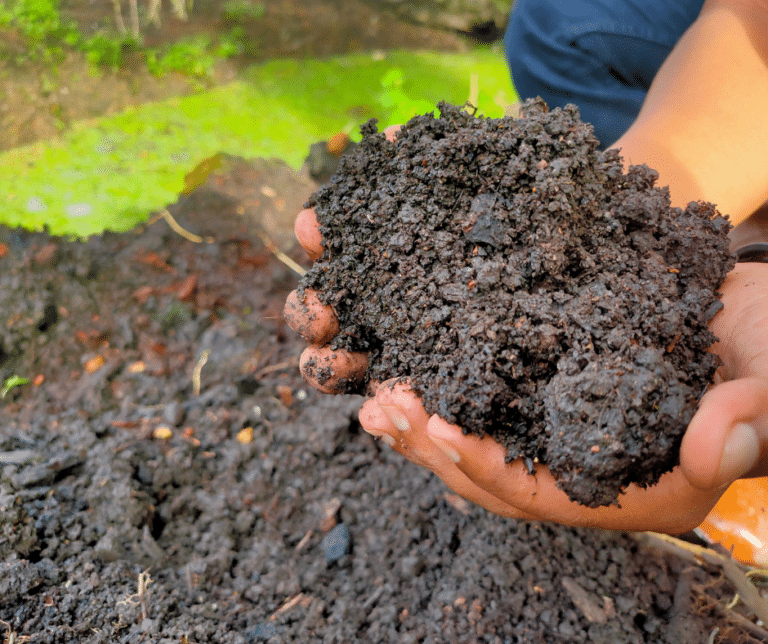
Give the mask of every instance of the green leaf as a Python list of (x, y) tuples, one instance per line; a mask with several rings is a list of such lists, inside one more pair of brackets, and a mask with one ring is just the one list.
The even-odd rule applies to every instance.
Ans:
[(3, 384), (2, 388), (0, 388), (0, 398), (4, 398), (13, 388), (27, 384), (31, 381), (27, 378), (21, 377), (17, 375), (12, 375), (5, 380)]

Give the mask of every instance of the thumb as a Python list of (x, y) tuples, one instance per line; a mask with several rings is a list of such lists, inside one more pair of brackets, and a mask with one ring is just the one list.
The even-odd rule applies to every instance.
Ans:
[(694, 487), (705, 490), (711, 490), (723, 487), (744, 476), (762, 474), (765, 453), (768, 442), (768, 381), (758, 377), (749, 377), (730, 381), (714, 386), (702, 399), (699, 409), (690, 423), (682, 442), (680, 456), (681, 468), (685, 476)]

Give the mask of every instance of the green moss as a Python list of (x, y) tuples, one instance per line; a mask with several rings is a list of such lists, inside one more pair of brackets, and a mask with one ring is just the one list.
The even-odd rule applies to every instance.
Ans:
[(500, 51), (483, 49), (464, 54), (390, 52), (383, 56), (358, 55), (324, 60), (277, 60), (249, 69), (243, 80), (197, 95), (143, 106), (120, 115), (76, 125), (60, 137), (0, 154), (0, 194), (4, 195), (4, 208), (0, 214), (0, 223), (37, 229), (47, 226), (52, 233), (84, 236), (105, 230), (127, 230), (150, 214), (176, 201), (184, 185), (184, 176), (201, 161), (219, 152), (248, 157), (278, 157), (296, 169), (301, 165), (311, 143), (344, 129), (358, 139), (357, 127), (369, 118), (379, 118), (381, 126), (402, 122), (412, 115), (433, 109), (439, 99), (461, 104), (469, 97), (471, 75), (477, 75), (479, 109), (488, 116), (500, 116), (503, 106), (516, 100)]

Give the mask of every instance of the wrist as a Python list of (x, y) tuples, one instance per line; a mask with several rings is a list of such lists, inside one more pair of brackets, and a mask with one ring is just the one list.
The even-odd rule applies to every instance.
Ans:
[(660, 187), (669, 187), (672, 206), (685, 208), (690, 201), (707, 200), (703, 196), (703, 191), (694, 178), (693, 173), (659, 140), (646, 134), (636, 122), (612, 147), (620, 150), (626, 170), (631, 165), (647, 165), (658, 172), (659, 178), (656, 185)]
[(720, 213), (728, 217), (732, 224), (736, 226), (748, 219), (754, 210), (738, 200), (728, 199), (723, 192), (719, 194), (703, 181), (697, 179), (695, 166), (682, 160), (683, 155), (676, 154), (672, 146), (667, 143), (663, 135), (649, 134), (648, 129), (639, 119), (612, 147), (619, 150), (624, 160), (625, 168), (631, 165), (645, 164), (657, 171), (659, 178), (656, 185), (662, 187), (669, 186), (672, 206), (684, 208), (692, 201), (705, 201), (713, 203)]

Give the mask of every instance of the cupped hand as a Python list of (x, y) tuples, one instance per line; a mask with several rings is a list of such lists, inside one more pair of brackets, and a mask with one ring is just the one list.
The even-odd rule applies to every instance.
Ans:
[[(306, 290), (302, 296), (296, 291), (291, 292), (287, 299), (284, 311), (284, 316), (289, 326), (311, 345), (302, 354), (300, 360), (300, 369), (308, 383), (323, 393), (341, 393), (347, 390), (363, 377), (367, 366), (367, 354), (331, 349), (329, 344), (339, 331), (339, 323), (333, 308), (322, 303), (315, 291)], [(311, 257), (316, 258), (323, 254), (315, 216), (313, 210), (304, 210), (296, 220), (296, 235)]]
[[(492, 439), (466, 435), (459, 428), (426, 413), (415, 393), (403, 382), (374, 383), (371, 397), (359, 412), (363, 428), (415, 463), (430, 469), (455, 492), (497, 514), (512, 517), (610, 529), (680, 533), (698, 526), (727, 488), (736, 478), (768, 474), (768, 264), (739, 264), (728, 275), (721, 289), (724, 308), (712, 319), (711, 328), (720, 341), (711, 348), (724, 361), (710, 390), (704, 395), (683, 439), (679, 466), (663, 476), (656, 485), (644, 489), (632, 484), (620, 495), (618, 505), (589, 509), (569, 500), (546, 467), (538, 464), (533, 476), (522, 461), (505, 463), (505, 449)], [(301, 355), (301, 369), (307, 381), (324, 393), (338, 393), (363, 376), (367, 367), (367, 355), (331, 349), (328, 344), (340, 329), (333, 308), (322, 304), (316, 293), (308, 290), (301, 299), (295, 291), (289, 296), (285, 311), (286, 320), (311, 346)], [(303, 210), (296, 222), (296, 236), (311, 258), (318, 259), (324, 251), (314, 210)], [(385, 133), (391, 139), (396, 131), (393, 127)]]
[(738, 264), (721, 287), (724, 308), (714, 318), (710, 327), (721, 340), (711, 348), (724, 360), (714, 384), (704, 396), (682, 442), (680, 466), (663, 476), (657, 484), (645, 489), (631, 484), (619, 498), (619, 505), (590, 509), (569, 500), (545, 466), (537, 465), (535, 475), (530, 475), (523, 461), (505, 463), (505, 449), (492, 439), (464, 435), (461, 429), (425, 412), (416, 395), (403, 383), (383, 383), (364, 405), (360, 417), (363, 427), (412, 461), (432, 470), (457, 493), (495, 513), (512, 517), (610, 529), (682, 533), (698, 526), (730, 484), (739, 477), (765, 475), (768, 450), (768, 264)]
[(522, 461), (505, 463), (505, 449), (492, 439), (466, 435), (437, 416), (429, 416), (412, 390), (403, 382), (381, 383), (359, 413), (362, 427), (413, 462), (434, 472), (455, 492), (497, 514), (512, 517), (610, 529), (682, 533), (699, 525), (731, 482), (744, 476), (766, 475), (768, 450), (768, 264), (738, 264), (728, 275), (721, 289), (724, 308), (714, 318), (710, 327), (720, 339), (712, 348), (724, 361), (710, 390), (705, 394), (682, 442), (680, 466), (663, 476), (657, 484), (645, 489), (631, 484), (619, 498), (619, 505), (590, 509), (569, 500), (545, 466), (538, 465), (533, 476)]

